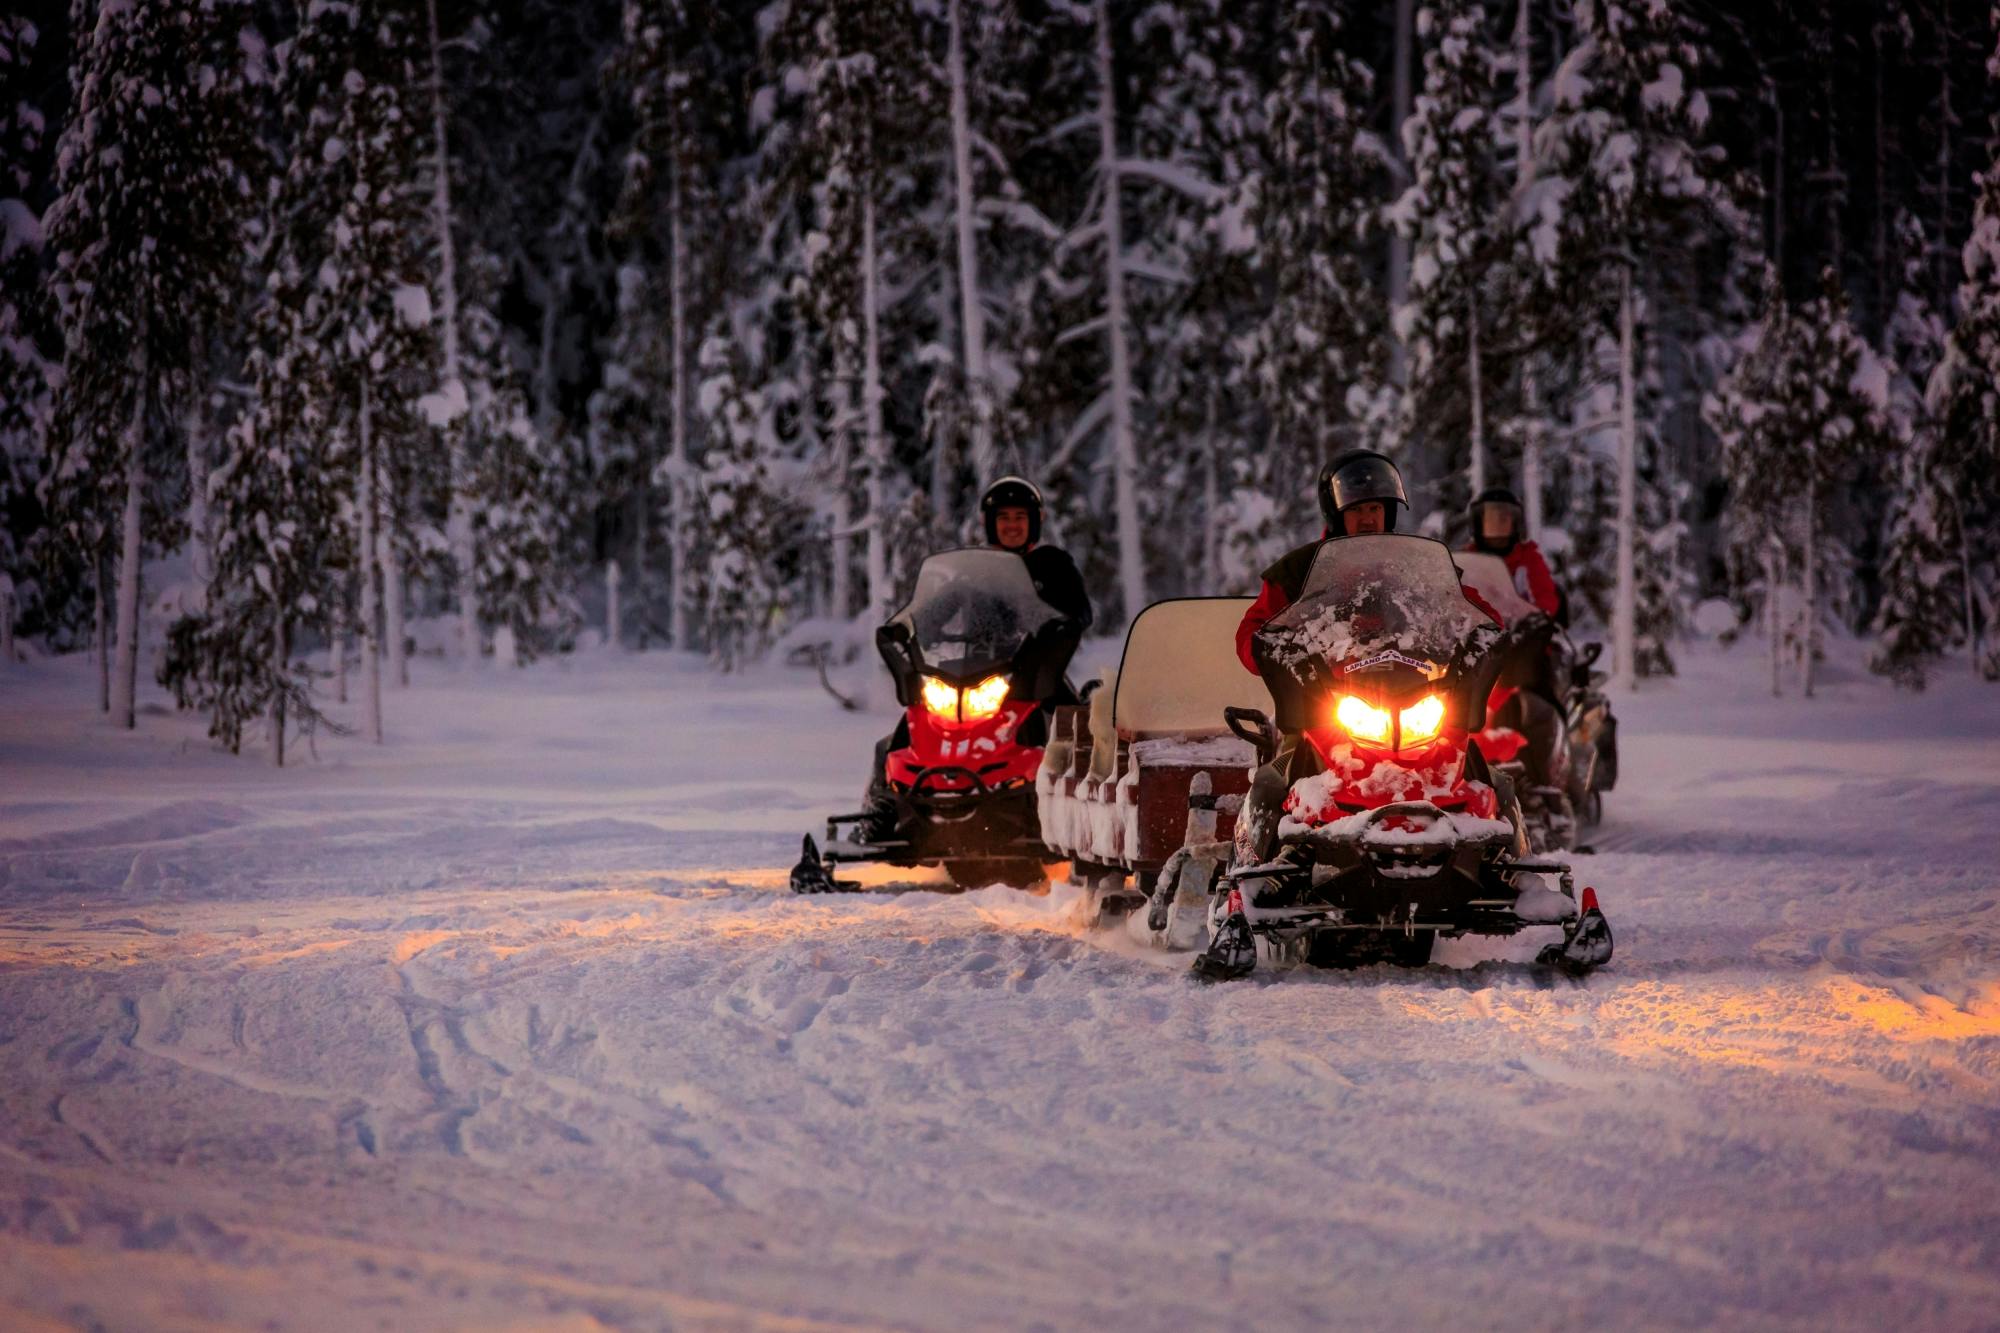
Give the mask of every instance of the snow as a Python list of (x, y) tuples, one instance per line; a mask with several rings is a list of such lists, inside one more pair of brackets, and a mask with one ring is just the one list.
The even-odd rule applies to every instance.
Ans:
[(393, 292), (393, 305), (398, 316), (407, 327), (422, 328), (430, 323), (433, 309), (428, 287), (422, 284), (399, 284)]
[(1576, 882), (1597, 886), (1618, 937), (1617, 960), (1582, 984), (1554, 983), (1523, 963), (1554, 931), (1444, 944), (1432, 968), (1334, 973), (1269, 965), (1239, 985), (1198, 988), (1177, 956), (1084, 928), (1076, 889), (794, 899), (782, 886), (801, 831), (856, 800), (868, 749), (892, 715), (841, 712), (806, 671), (715, 677), (672, 655), (585, 653), (519, 670), (415, 661), (412, 687), (388, 700), (388, 744), (323, 734), (285, 771), (219, 754), (147, 683), (135, 733), (102, 721), (85, 658), (8, 667), (0, 710), (0, 1324), (321, 1327), (1287, 1327), (1612, 1325), (1978, 1328), (1991, 1323), (2000, 1256), (2000, 884), (1990, 832), (2000, 813), (2000, 692), (1952, 673), (1911, 697), (1865, 675), (1855, 646), (1833, 639), (1818, 700), (1766, 698), (1758, 646), (1687, 645), (1681, 679), (1619, 698), (1624, 770)]

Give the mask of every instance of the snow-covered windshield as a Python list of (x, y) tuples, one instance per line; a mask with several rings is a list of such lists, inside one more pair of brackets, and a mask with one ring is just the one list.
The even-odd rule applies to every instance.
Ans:
[(1519, 593), (1512, 574), (1501, 557), (1489, 553), (1460, 551), (1453, 554), (1464, 586), (1477, 592), (1482, 599), (1498, 613), (1508, 626), (1516, 625), (1521, 618), (1537, 613), (1538, 608)]
[(1261, 631), (1279, 662), (1296, 663), (1312, 657), (1331, 663), (1395, 653), (1439, 669), (1461, 653), (1471, 637), (1494, 623), (1467, 600), (1449, 549), (1442, 543), (1426, 538), (1395, 533), (1328, 540), (1320, 548), (1299, 599)]
[(890, 622), (908, 626), (926, 663), (946, 668), (961, 663), (1000, 663), (1012, 659), (1031, 631), (1062, 614), (1040, 597), (1021, 557), (995, 548), (967, 548), (931, 555), (921, 565), (910, 601)]

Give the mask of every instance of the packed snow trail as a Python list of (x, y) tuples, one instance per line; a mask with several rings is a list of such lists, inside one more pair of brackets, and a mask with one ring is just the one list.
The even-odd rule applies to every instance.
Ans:
[(34, 664), (0, 686), (0, 1325), (291, 1327), (1298, 1327), (1336, 1325), (1990, 1327), (2000, 1279), (2000, 691), (1950, 682), (1917, 699), (1834, 670), (1819, 701), (1760, 698), (1756, 661), (1703, 651), (1678, 683), (1621, 703), (1624, 768), (1596, 854), (1578, 861), (1618, 929), (1617, 961), (1581, 985), (1527, 967), (1540, 938), (1442, 945), (1438, 967), (1339, 974), (1270, 967), (1237, 986), (1196, 987), (1177, 958), (1085, 930), (1075, 890), (796, 899), (782, 887), (798, 832), (852, 799), (882, 715), (843, 716), (803, 672), (721, 681), (653, 655), (454, 674), (427, 662), (391, 710), (389, 746), (321, 737), (318, 760), (283, 772), (209, 753), (195, 721), (144, 711), (136, 735), (99, 720), (85, 663)]

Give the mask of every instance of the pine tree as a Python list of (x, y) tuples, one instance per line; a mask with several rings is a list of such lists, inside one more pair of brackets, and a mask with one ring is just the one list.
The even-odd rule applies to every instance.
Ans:
[(1878, 641), (1869, 665), (1906, 688), (1923, 689), (1929, 669), (1961, 636), (1965, 629), (1956, 522), (1959, 508), (1937, 463), (1941, 437), (1922, 392), (1944, 353), (1945, 327), (1926, 297), (1930, 274), (1929, 245), (1920, 221), (1906, 208), (1895, 217), (1896, 253), (1900, 274), (1883, 335), (1884, 357), (1892, 367), (1891, 416), (1895, 433), (1909, 442), (1888, 470), (1891, 496), (1885, 515), (1880, 573), (1881, 595), (1873, 626)]
[(756, 659), (771, 642), (785, 598), (777, 576), (781, 536), (796, 519), (779, 497), (771, 466), (777, 443), (769, 406), (759, 391), (748, 384), (740, 355), (719, 331), (703, 341), (698, 408), (708, 437), (699, 468), (702, 568), (702, 610), (710, 656), (724, 671), (733, 671)]
[(119, 513), (117, 640), (113, 711), (121, 726), (134, 727), (141, 597), (140, 570), (150, 526), (157, 541), (171, 532), (172, 520), (155, 502), (149, 525), (147, 500), (181, 484), (179, 457), (163, 447), (158, 421), (189, 394), (198, 368), (199, 331), (227, 313), (246, 202), (245, 147), (250, 116), (242, 67), (247, 8), (239, 3), (203, 5), (106, 5), (73, 32), (71, 115), (59, 149), (59, 195), (45, 219), (66, 343), (58, 398), (54, 501), (68, 529), (88, 549), (103, 552), (114, 512)]
[[(1280, 542), (1293, 542), (1316, 521), (1310, 483), (1320, 465), (1344, 447), (1380, 445), (1389, 413), (1386, 366), (1382, 358), (1388, 317), (1364, 265), (1381, 181), (1367, 126), (1372, 88), (1368, 69), (1346, 52), (1338, 6), (1315, 4), (1287, 8), (1277, 33), (1275, 79), (1263, 99), (1266, 147), (1241, 187), (1237, 208), (1248, 227), (1271, 296), (1251, 330), (1251, 369), (1272, 437), (1266, 465), (1252, 463), (1237, 483), (1279, 497)], [(1238, 532), (1244, 519), (1261, 507), (1238, 507)]]
[(1391, 220), (1411, 241), (1409, 300), (1395, 315), (1397, 335), (1410, 357), (1401, 431), (1407, 446), (1415, 444), (1440, 461), (1442, 474), (1465, 468), (1468, 496), (1484, 488), (1493, 467), (1486, 431), (1487, 380), (1491, 372), (1492, 340), (1485, 327), (1498, 313), (1493, 268), (1505, 242), (1505, 189), (1498, 170), (1495, 57), (1488, 44), (1483, 5), (1475, 0), (1448, 0), (1419, 9), (1417, 35), (1425, 46), (1423, 83), (1402, 134), (1412, 182), (1388, 213)]
[[(1821, 295), (1793, 311), (1773, 277), (1757, 342), (1710, 399), (1709, 419), (1721, 441), (1737, 514), (1749, 532), (1778, 535), (1786, 566), (1797, 571), (1801, 605), (1800, 626), (1793, 637), (1803, 692), (1813, 694), (1815, 657), (1824, 604), (1825, 570), (1843, 555), (1838, 535), (1830, 530), (1826, 519), (1836, 490), (1864, 462), (1889, 455), (1895, 444), (1889, 415), (1888, 378), (1883, 364), (1850, 324), (1845, 296), (1830, 269), (1823, 279)], [(1774, 597), (1776, 579), (1765, 593)]]
[(17, 623), (32, 621), (43, 610), (29, 539), (44, 523), (36, 493), (40, 470), (39, 457), (51, 407), (53, 369), (46, 352), (51, 336), (42, 275), (42, 225), (27, 197), (34, 178), (30, 166), (42, 156), (45, 133), (44, 115), (33, 103), (28, 85), (40, 34), (25, 16), (0, 16), (0, 668), (11, 662)]

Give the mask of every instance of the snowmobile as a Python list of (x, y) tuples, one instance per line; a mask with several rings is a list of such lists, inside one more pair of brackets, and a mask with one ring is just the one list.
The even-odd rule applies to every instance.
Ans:
[[(1513, 781), (1528, 826), (1531, 845), (1536, 852), (1578, 850), (1578, 828), (1595, 825), (1602, 817), (1602, 793), (1616, 781), (1616, 725), (1608, 699), (1599, 688), (1606, 677), (1592, 669), (1603, 648), (1595, 643), (1577, 649), (1558, 625), (1518, 591), (1503, 560), (1493, 554), (1461, 551), (1453, 553), (1463, 581), (1515, 631), (1513, 648), (1489, 699), (1486, 722), (1477, 739), (1489, 765)], [(1523, 753), (1530, 747), (1530, 716), (1538, 716), (1550, 736), (1546, 782), (1533, 782)]]
[[(1410, 966), (1426, 963), (1439, 936), (1511, 934), (1532, 925), (1559, 926), (1563, 936), (1540, 952), (1539, 963), (1580, 972), (1610, 961), (1613, 935), (1592, 889), (1575, 890), (1569, 865), (1531, 856), (1518, 798), (1506, 776), (1494, 772), (1478, 742), (1489, 694), (1530, 630), (1501, 627), (1468, 600), (1448, 547), (1425, 537), (1385, 533), (1330, 541), (1320, 549), (1299, 599), (1256, 634), (1251, 651), (1273, 700), (1273, 713), (1232, 707), (1226, 716), (1232, 731), (1255, 746), (1260, 762), (1227, 859), (1207, 887), (1208, 943), (1194, 970), (1207, 980), (1242, 976), (1254, 967), (1258, 943), (1327, 967), (1382, 959)], [(1194, 876), (1162, 872), (1149, 918), (1171, 938)]]
[(824, 849), (808, 834), (790, 883), (798, 893), (854, 891), (857, 886), (834, 877), (839, 865), (870, 861), (903, 867), (942, 866), (958, 887), (1039, 882), (1048, 853), (1039, 834), (1035, 783), (1048, 733), (1046, 702), (1075, 699), (1064, 675), (1084, 627), (1043, 600), (1019, 555), (995, 548), (965, 548), (932, 555), (921, 564), (909, 603), (877, 631), (876, 642), (906, 716), (879, 752), (869, 810), (828, 817)]

